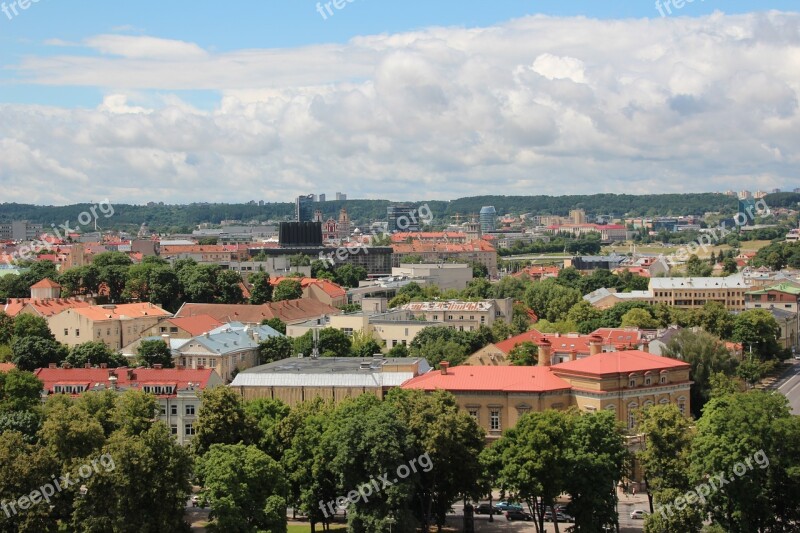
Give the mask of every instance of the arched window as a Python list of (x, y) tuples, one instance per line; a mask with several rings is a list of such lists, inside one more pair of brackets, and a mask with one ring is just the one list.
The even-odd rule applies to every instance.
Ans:
[(628, 429), (634, 429), (636, 425), (636, 412), (638, 407), (637, 403), (633, 402), (633, 403), (628, 404)]
[(682, 396), (678, 398), (678, 407), (682, 415), (686, 415), (686, 398)]

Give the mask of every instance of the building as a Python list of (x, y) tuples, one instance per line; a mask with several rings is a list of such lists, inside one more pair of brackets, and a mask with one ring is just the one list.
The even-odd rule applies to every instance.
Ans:
[(398, 267), (392, 268), (392, 276), (401, 276), (406, 277), (412, 280), (418, 280), (425, 285), (438, 287), (443, 291), (451, 289), (462, 290), (466, 288), (469, 283), (473, 278), (473, 269), (469, 264), (449, 263), (438, 263), (434, 264), (402, 264)]
[(392, 267), (399, 267), (403, 265), (403, 260), (408, 257), (420, 257), (423, 263), (453, 262), (468, 263), (474, 262), (484, 265), (487, 269), (491, 277), (497, 277), (497, 267), (498, 263), (497, 252), (494, 246), (485, 240), (479, 239), (462, 243), (430, 242), (415, 240), (408, 242), (392, 244), (393, 253), (392, 262)]
[(249, 251), (247, 246), (239, 244), (227, 245), (215, 245), (180, 244), (176, 245), (162, 245), (160, 248), (160, 256), (164, 259), (172, 261), (179, 259), (192, 259), (199, 263), (210, 263), (219, 264), (229, 262), (235, 262), (244, 261), (249, 258)]
[(119, 350), (141, 337), (143, 333), (165, 319), (171, 317), (170, 313), (151, 303), (133, 303), (135, 304), (99, 305), (71, 308), (46, 318), (50, 329), (57, 341), (70, 347), (90, 341), (103, 342), (113, 350)]
[(419, 222), (419, 217), (416, 208), (409, 204), (400, 204), (387, 207), (387, 219), (388, 223), (387, 232), (393, 234), (399, 232), (419, 232), (421, 229)]
[(196, 316), (170, 318), (163, 320), (156, 325), (143, 332), (142, 337), (158, 337), (163, 338), (165, 335), (172, 339), (188, 339), (205, 333), (211, 331), (224, 325), (224, 323), (209, 315), (194, 315)]
[(627, 240), (628, 234), (627, 228), (623, 225), (617, 224), (558, 224), (548, 226), (547, 229), (554, 233), (568, 232), (576, 236), (584, 236), (588, 234), (600, 234), (600, 240), (605, 243), (618, 242)]
[(195, 433), (197, 416), (201, 405), (201, 392), (223, 384), (222, 380), (213, 369), (157, 368), (56, 368), (53, 364), (50, 368), (39, 368), (33, 373), (43, 384), (43, 399), (55, 394), (65, 394), (75, 397), (87, 392), (110, 390), (121, 392), (129, 390), (141, 390), (155, 395), (159, 406), (159, 419), (170, 428), (172, 434), (180, 444), (188, 444)]
[(663, 303), (675, 307), (686, 309), (694, 309), (701, 308), (708, 302), (713, 301), (721, 303), (730, 311), (740, 311), (745, 309), (745, 293), (751, 288), (746, 282), (742, 273), (724, 277), (695, 277), (651, 278), (648, 291), (652, 296), (652, 303)]
[(238, 374), (231, 385), (246, 400), (263, 398), (278, 399), (291, 407), (303, 402), (318, 398), (339, 402), (365, 394), (372, 394), (381, 399), (392, 389), (411, 379), (424, 374), (431, 369), (425, 358), (319, 358), (305, 357), (282, 360), (247, 370)]
[(302, 196), (297, 196), (295, 203), (295, 222), (311, 222), (313, 217), (314, 205), (313, 207), (314, 199), (314, 195), (312, 194)]
[(56, 299), (60, 298), (62, 286), (48, 278), (45, 278), (30, 287), (31, 297), (33, 299)]
[(459, 407), (475, 419), (486, 432), (488, 439), (494, 440), (500, 437), (503, 431), (514, 426), (522, 414), (550, 409), (564, 410), (574, 406), (584, 412), (611, 411), (631, 430), (635, 427), (637, 412), (652, 405), (674, 404), (688, 417), (690, 410), (690, 365), (681, 361), (653, 355), (642, 351), (628, 350), (593, 355), (589, 357), (552, 366), (522, 367), (498, 366), (462, 366), (450, 368), (446, 363), (441, 364), (441, 370), (431, 372), (407, 381), (401, 388), (429, 391), (444, 390), (454, 394)]
[(6, 223), (0, 223), (0, 240), (15, 241), (31, 241), (37, 239), (43, 232), (43, 225), (26, 221), (13, 221)]
[(250, 325), (259, 325), (265, 320), (277, 318), (286, 324), (292, 324), (322, 317), (327, 315), (340, 314), (342, 310), (315, 300), (304, 298), (296, 300), (276, 302), (261, 305), (235, 304), (184, 303), (175, 315), (176, 318), (189, 317), (200, 315), (209, 315), (224, 323), (239, 322)]
[(60, 298), (62, 288), (58, 283), (46, 278), (30, 287), (31, 298), (8, 298), (2, 310), (11, 317), (21, 314), (32, 314), (42, 317), (50, 317), (67, 309), (91, 306), (93, 302), (77, 298)]
[(496, 343), (491, 343), (477, 351), (468, 358), (464, 365), (481, 366), (510, 366), (509, 353), (520, 344), (527, 342), (546, 347), (539, 350), (539, 358), (542, 363), (547, 358), (547, 365), (585, 358), (600, 353), (633, 349), (649, 351), (648, 344), (639, 330), (635, 328), (600, 328), (587, 335), (575, 333), (559, 334), (544, 334), (534, 329)]
[(282, 281), (287, 279), (291, 280), (295, 280), (299, 282), (303, 291), (302, 297), (317, 301), (333, 307), (342, 307), (348, 303), (347, 293), (342, 287), (331, 281), (326, 279), (319, 279), (308, 277), (299, 278), (273, 277), (270, 280), (270, 285), (274, 288)]
[(345, 193), (337, 192), (336, 191), (335, 196), (336, 201), (345, 201), (347, 200), (347, 196)]
[(346, 207), (342, 207), (340, 211), (337, 228), (337, 238), (339, 241), (343, 241), (347, 240), (350, 236), (351, 232), (351, 224), (349, 216)]
[(490, 232), (496, 231), (496, 226), (497, 214), (495, 208), (492, 206), (485, 206), (481, 208), (479, 216), (480, 223), (480, 227), (483, 234)]
[(324, 193), (322, 193), (318, 195), (318, 201), (321, 203), (326, 201), (326, 194)]
[(769, 309), (773, 308), (796, 313), (800, 312), (800, 286), (793, 283), (785, 282), (779, 284), (757, 289), (746, 291), (744, 296), (746, 309)]
[(613, 270), (619, 267), (628, 257), (617, 254), (605, 256), (576, 256), (572, 258), (564, 260), (564, 268), (571, 267), (583, 272), (588, 272), (599, 269), (609, 270)]
[(237, 372), (256, 366), (259, 361), (259, 343), (269, 337), (284, 336), (267, 325), (247, 326), (240, 322), (233, 322), (187, 340), (171, 345), (173, 357), (178, 366), (195, 369), (212, 368), (226, 382), (232, 380)]
[(573, 225), (582, 225), (587, 223), (587, 220), (585, 210), (581, 209), (575, 209), (570, 211), (569, 216), (570, 219)]
[[(279, 265), (289, 264), (289, 259), (293, 256), (300, 254), (325, 261), (332, 266), (348, 264), (365, 268), (370, 276), (390, 276), (393, 263), (393, 246), (364, 246), (359, 243), (346, 243), (337, 247), (317, 245), (311, 246), (280, 246), (251, 248), (251, 254), (263, 254), (269, 263)], [(320, 239), (323, 237), (320, 229)]]
[(513, 312), (513, 299), (508, 298), (504, 299), (489, 299), (477, 302), (469, 302), (453, 300), (445, 301), (411, 302), (400, 307), (400, 309), (408, 311), (417, 319), (430, 323), (443, 322), (447, 327), (464, 331), (472, 331), (477, 330), (482, 326), (491, 327), (496, 320), (503, 320), (510, 325)]

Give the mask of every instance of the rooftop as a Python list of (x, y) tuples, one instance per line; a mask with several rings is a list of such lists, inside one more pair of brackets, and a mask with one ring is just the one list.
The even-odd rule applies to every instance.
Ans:
[(748, 286), (743, 275), (740, 273), (725, 277), (691, 277), (651, 278), (649, 287), (650, 291), (662, 289), (714, 289), (745, 288)]
[(255, 367), (243, 371), (238, 375), (261, 374), (336, 374), (397, 372), (390, 367), (407, 367), (418, 365), (418, 373), (424, 373), (431, 369), (425, 358), (363, 358), (319, 357), (315, 358), (307, 357), (295, 357)]
[(116, 376), (115, 387), (119, 389), (140, 389), (147, 385), (173, 386), (177, 390), (189, 389), (193, 387), (203, 389), (210, 384), (222, 383), (213, 369), (180, 369), (130, 368), (123, 367), (115, 369), (103, 368), (41, 368), (34, 371), (35, 376), (43, 382), (45, 393), (52, 394), (55, 385), (74, 385), (85, 386), (84, 390), (102, 390), (110, 387), (109, 376)]
[(415, 378), (403, 384), (401, 388), (408, 389), (418, 389), (428, 391), (440, 390), (457, 391), (493, 391), (516, 392), (543, 392), (570, 389), (570, 384), (552, 373), (549, 367), (489, 366), (456, 366), (448, 369), (446, 375), (439, 371), (433, 371)]
[(655, 355), (639, 350), (627, 350), (629, 351), (605, 352), (577, 360), (562, 363), (549, 367), (555, 372), (601, 375), (642, 372), (650, 371), (654, 372), (691, 367), (688, 363), (674, 359)]

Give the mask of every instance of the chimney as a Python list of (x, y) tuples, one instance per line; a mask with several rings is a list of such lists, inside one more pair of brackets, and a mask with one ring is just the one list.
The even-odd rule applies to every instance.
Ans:
[(624, 343), (620, 343), (615, 346), (616, 351), (626, 351), (627, 347)]
[(62, 368), (67, 369), (71, 369), (72, 367), (73, 366), (69, 363), (65, 362), (62, 364)]
[(88, 369), (92, 368), (92, 367), (91, 363), (87, 363), (89, 362), (85, 363), (84, 368)]
[(107, 363), (100, 363), (100, 368), (103, 369), (107, 369)]
[(641, 351), (646, 352), (644, 353), (649, 353), (649, 342), (645, 341), (643, 341), (641, 345)]
[(443, 360), (440, 364), (440, 370), (442, 375), (446, 375), (448, 374), (449, 362)]
[(576, 349), (572, 349), (570, 353), (570, 360), (572, 361), (576, 361), (577, 359), (577, 351)]
[(590, 356), (596, 355), (602, 352), (602, 348), (603, 338), (599, 335), (596, 334), (591, 336), (589, 340)]
[(171, 347), (170, 340), (170, 335), (168, 334), (162, 334), (161, 337), (163, 341), (164, 341), (168, 348)]
[(153, 364), (153, 369), (157, 370), (161, 370), (163, 367), (163, 365), (159, 363), (160, 364)]
[(551, 364), (551, 356), (552, 346), (550, 341), (543, 337), (538, 344), (539, 348), (538, 353), (538, 366), (545, 366), (549, 367)]
[(54, 369), (58, 368), (58, 367), (57, 363), (49, 363), (48, 366), (49, 369)]

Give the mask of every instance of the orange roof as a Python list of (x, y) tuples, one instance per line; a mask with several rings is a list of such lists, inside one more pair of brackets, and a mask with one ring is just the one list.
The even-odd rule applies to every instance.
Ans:
[(29, 304), (35, 312), (41, 316), (46, 317), (52, 316), (68, 309), (91, 307), (91, 303), (73, 298), (53, 298), (43, 299), (21, 298), (9, 298), (3, 310), (10, 316), (16, 316)]
[(641, 331), (622, 328), (601, 328), (587, 335), (580, 335), (576, 333), (564, 334), (545, 334), (533, 329), (495, 344), (498, 349), (507, 354), (518, 345), (524, 342), (531, 342), (538, 344), (544, 339), (550, 342), (552, 347), (552, 353), (568, 353), (574, 350), (580, 354), (590, 354), (591, 337), (598, 334), (603, 340), (603, 345), (614, 345), (637, 346), (641, 341)]
[(570, 373), (600, 375), (637, 373), (649, 371), (657, 372), (662, 370), (684, 368), (690, 368), (689, 363), (666, 357), (659, 356), (638, 350), (627, 350), (629, 351), (606, 352), (573, 361), (564, 362), (550, 367), (556, 373)]
[(172, 314), (150, 303), (132, 303), (134, 304), (100, 305), (96, 305), (73, 309), (75, 312), (93, 321), (118, 320), (122, 318), (139, 318), (147, 316), (152, 317), (168, 317)]
[(260, 305), (238, 304), (222, 304), (188, 303), (183, 304), (176, 314), (175, 317), (187, 317), (203, 314), (207, 314), (224, 323), (237, 321), (250, 324), (260, 324), (263, 319), (279, 318), (285, 323), (294, 323), (326, 315), (341, 314), (341, 310), (313, 299), (303, 298), (295, 300), (276, 302)]
[(198, 336), (223, 325), (223, 323), (212, 316), (205, 314), (184, 317), (172, 318), (165, 321), (174, 325), (177, 327), (186, 331), (193, 336)]
[(45, 278), (30, 287), (31, 289), (38, 288), (61, 288), (63, 287), (49, 278)]
[(0, 372), (4, 372), (2, 373), (8, 372), (17, 368), (13, 363), (3, 362), (5, 363), (0, 363)]
[(346, 295), (346, 291), (339, 285), (329, 280), (306, 277), (300, 278), (294, 277), (276, 277), (274, 278), (270, 278), (270, 285), (274, 287), (284, 280), (295, 280), (300, 282), (301, 288), (305, 289), (311, 285), (316, 285), (329, 295), (333, 297), (340, 297)]
[(462, 232), (399, 232), (392, 234), (391, 239), (393, 243), (403, 242), (410, 239), (413, 240), (432, 240), (439, 239), (443, 240), (447, 239), (460, 240), (465, 240), (468, 238), (466, 234)]
[(570, 389), (570, 384), (552, 373), (549, 367), (521, 366), (459, 366), (448, 369), (447, 375), (435, 370), (409, 380), (402, 385), (402, 389), (418, 389), (428, 391), (438, 390), (457, 391), (493, 391), (516, 392), (543, 392)]
[[(187, 389), (190, 383), (195, 384), (201, 389), (205, 388), (214, 371), (213, 369), (184, 369), (171, 368), (165, 369), (143, 368), (129, 369), (124, 367), (114, 369), (94, 368), (41, 368), (34, 371), (35, 376), (43, 382), (45, 391), (52, 393), (55, 385), (85, 385), (87, 390), (91, 390), (98, 384), (108, 386), (108, 378), (112, 372), (117, 378), (116, 387), (121, 388), (140, 388), (146, 385), (153, 385), (172, 386), (178, 389)], [(163, 398), (177, 395), (173, 393), (172, 395), (159, 395)]]

